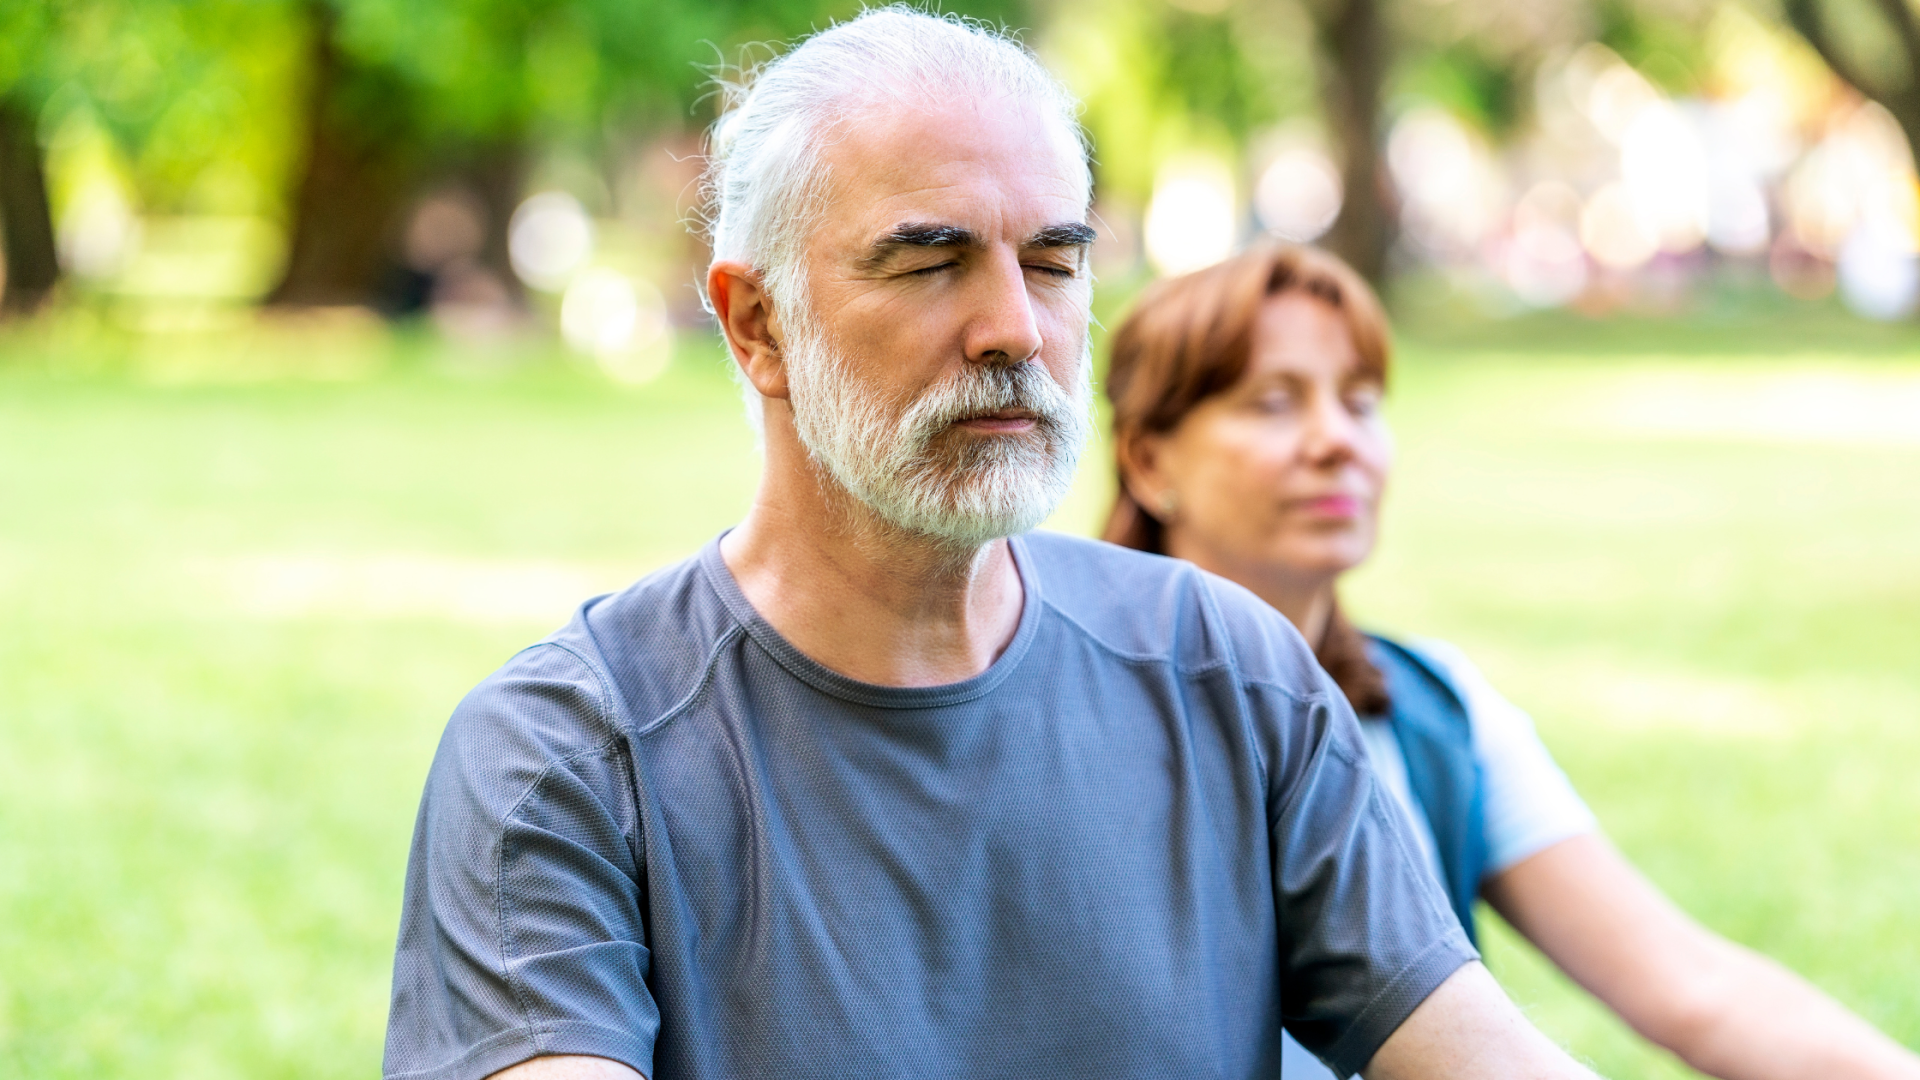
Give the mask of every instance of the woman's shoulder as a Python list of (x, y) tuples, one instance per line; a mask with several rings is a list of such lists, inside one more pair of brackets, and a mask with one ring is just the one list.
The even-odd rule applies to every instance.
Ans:
[(1484, 676), (1463, 651), (1451, 643), (1441, 639), (1415, 636), (1392, 636), (1369, 631), (1366, 636), (1376, 645), (1408, 656), (1449, 687), (1471, 711), (1472, 703), (1466, 700), (1468, 688), (1492, 690)]
[(1367, 636), (1385, 652), (1395, 652), (1410, 659), (1447, 687), (1460, 702), (1475, 730), (1477, 744), (1487, 729), (1504, 734), (1517, 726), (1531, 737), (1534, 725), (1529, 717), (1497, 690), (1465, 652), (1450, 642), (1438, 638), (1407, 636), (1390, 636), (1370, 632)]
[(1431, 638), (1379, 638), (1383, 642), (1412, 656), (1449, 685), (1466, 710), (1471, 725), (1474, 751), (1484, 782), (1484, 811), (1489, 847), (1489, 873), (1495, 873), (1560, 840), (1597, 829), (1595, 819), (1545, 745), (1528, 714), (1498, 691), (1465, 652), (1450, 642)]

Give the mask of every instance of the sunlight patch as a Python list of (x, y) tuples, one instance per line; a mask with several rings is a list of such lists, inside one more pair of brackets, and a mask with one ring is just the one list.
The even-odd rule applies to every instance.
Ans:
[(251, 557), (203, 562), (193, 565), (193, 576), (219, 593), (232, 608), (251, 616), (267, 618), (336, 617), (384, 619), (425, 617), (459, 622), (493, 624), (537, 622), (558, 625), (585, 599), (621, 587), (632, 579), (631, 571), (562, 562), (481, 560), (452, 557), (390, 554), (352, 557), (299, 555)]
[(1920, 446), (1920, 378), (1910, 374), (1798, 370), (1793, 372), (1757, 373), (1750, 370), (1719, 373), (1694, 371), (1645, 374), (1624, 378), (1603, 407), (1607, 426), (1647, 436), (1799, 443)]
[(1622, 669), (1608, 665), (1581, 665), (1569, 669), (1554, 667), (1556, 711), (1580, 721), (1625, 731), (1684, 731), (1710, 735), (1772, 738), (1790, 735), (1796, 726), (1794, 712), (1779, 689), (1739, 680), (1720, 679), (1680, 673)]

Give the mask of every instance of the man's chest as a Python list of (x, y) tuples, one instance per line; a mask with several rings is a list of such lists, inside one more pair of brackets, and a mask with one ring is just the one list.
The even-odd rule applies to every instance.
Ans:
[[(804, 1029), (813, 1038), (858, 1045), (875, 1023), (903, 1024), (936, 1041), (1039, 1022), (1071, 1041), (1108, 1026), (1152, 1042), (1216, 1023), (1221, 992), (1254, 1004), (1277, 982), (1270, 858), (1262, 803), (1186, 730), (1143, 697), (1133, 708), (1090, 712), (1044, 691), (979, 708), (920, 714), (795, 710), (741, 696), (635, 754), (644, 797), (649, 948), (654, 952), (654, 980), (697, 988), (687, 1013), (755, 1017), (742, 1031)], [(655, 987), (669, 1018), (675, 986)]]

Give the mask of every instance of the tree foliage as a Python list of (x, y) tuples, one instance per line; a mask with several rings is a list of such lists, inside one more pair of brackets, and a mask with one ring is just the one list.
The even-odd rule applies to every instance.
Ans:
[(1237, 160), (1262, 130), (1285, 118), (1312, 111), (1314, 95), (1307, 27), (1297, 7), (1284, 4), (1172, 5), (1160, 0), (1117, 0), (1103, 5), (1058, 9), (1048, 26), (1043, 51), (1085, 101), (1083, 121), (1095, 144), (1097, 178), (1103, 196), (1143, 205), (1151, 194), (1157, 167), (1168, 157), (1199, 149)]
[(1920, 18), (1906, 0), (1782, 0), (1784, 17), (1818, 53), (1835, 75), (1864, 96), (1880, 103), (1897, 119), (1911, 147), (1920, 147)]
[[(378, 276), (378, 250), (412, 188), (434, 167), (466, 173), (466, 185), (488, 205), (492, 233), (487, 249), (503, 260), (505, 221), (532, 145), (560, 141), (599, 149), (611, 132), (688, 126), (709, 82), (704, 72), (745, 41), (789, 38), (857, 10), (856, 0), (408, 0), (296, 0), (304, 5), (312, 79), (307, 109), (306, 168), (298, 191), (288, 272), (273, 298), (284, 303), (337, 302), (366, 294)], [(1016, 13), (1013, 0), (986, 0), (971, 13), (991, 17)]]
[[(691, 127), (701, 121), (708, 71), (753, 41), (787, 39), (859, 10), (856, 0), (39, 0), (0, 4), (0, 100), (15, 132), (7, 162), (41, 167), (37, 152), (78, 116), (110, 138), (143, 210), (217, 210), (285, 216), (292, 242), (289, 275), (275, 295), (290, 302), (365, 300), (390, 245), (394, 217), (422, 184), (453, 176), (472, 181), (503, 219), (530, 160), (557, 142), (591, 155), (637, 131)], [(962, 8), (989, 20), (1018, 19), (1022, 0), (981, 0)]]

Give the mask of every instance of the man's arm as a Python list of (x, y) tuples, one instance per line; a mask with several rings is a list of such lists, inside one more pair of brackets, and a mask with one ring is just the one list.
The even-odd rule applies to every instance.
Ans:
[(1706, 930), (1676, 907), (1601, 837), (1589, 834), (1553, 846), (1490, 879), (1484, 892), (1495, 908), (1555, 963), (1649, 1039), (1669, 1049), (1700, 1071), (1729, 1080), (1820, 1080), (1841, 1076), (1863, 1080), (1920, 1080), (1920, 1059), (1783, 967)]
[(390, 1078), (498, 1071), (535, 1053), (597, 1055), (649, 1068), (660, 1015), (645, 982), (651, 963), (641, 908), (637, 797), (600, 675), (572, 649), (548, 645), (523, 651), (461, 702), (436, 753), (416, 823), (402, 908), (384, 1072)]
[(644, 1076), (624, 1064), (606, 1058), (580, 1055), (560, 1055), (534, 1058), (493, 1074), (486, 1080), (648, 1080)]
[(1379, 1049), (1362, 1073), (1366, 1080), (1484, 1080), (1493, 1076), (1505, 1080), (1595, 1080), (1594, 1074), (1579, 1065), (1529, 1023), (1481, 964), (1474, 962), (1461, 967), (1421, 1003)]

